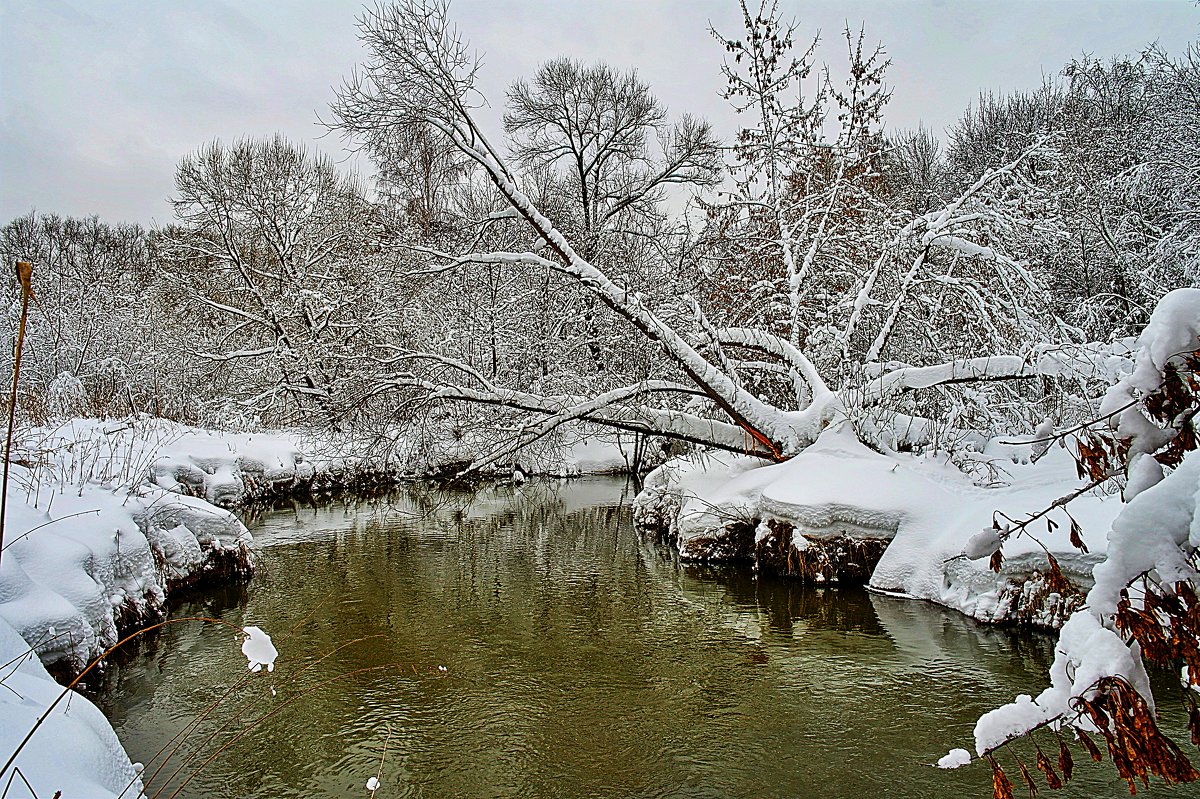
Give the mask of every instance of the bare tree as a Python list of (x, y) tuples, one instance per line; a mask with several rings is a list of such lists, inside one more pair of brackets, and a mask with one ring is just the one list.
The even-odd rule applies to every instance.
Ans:
[(180, 281), (191, 288), (190, 298), (207, 333), (195, 355), (238, 374), (238, 395), (245, 407), (256, 413), (271, 413), (277, 422), (289, 412), (315, 410), (324, 422), (339, 421), (338, 387), (352, 377), (369, 333), (396, 306), (379, 301), (380, 264), (371, 262), (371, 236), (380, 225), (356, 180), (339, 174), (329, 158), (312, 156), (278, 136), (268, 140), (242, 140), (227, 148), (217, 141), (182, 159), (177, 170), (175, 208), (179, 224), (165, 232), (168, 251), (177, 265)]
[[(432, 353), (412, 353), (411, 360), (429, 363), (429, 369), (395, 377), (390, 386), (421, 386), (435, 398), (518, 408), (531, 414), (510, 445), (509, 451), (574, 419), (681, 438), (778, 460), (787, 458), (809, 445), (834, 419), (846, 417), (864, 396), (983, 379), (1035, 377), (1040, 363), (1017, 356), (989, 359), (979, 352), (944, 363), (893, 364), (831, 389), (809, 357), (791, 341), (763, 328), (729, 328), (713, 322), (698, 303), (664, 304), (630, 289), (587, 258), (522, 189), (519, 178), (473, 118), (477, 63), (467, 43), (449, 22), (446, 4), (435, 0), (408, 0), (367, 12), (362, 21), (363, 38), (370, 51), (365, 67), (346, 82), (333, 108), (347, 134), (363, 138), (381, 130), (432, 127), (481, 168), (511, 210), (497, 214), (526, 224), (540, 250), (425, 252), (436, 261), (427, 273), (451, 272), (482, 263), (558, 273), (576, 282), (639, 332), (662, 356), (653, 375), (614, 387), (581, 386), (582, 392), (543, 393), (501, 385), (470, 365)], [(1019, 163), (990, 171), (943, 208), (905, 224), (860, 275), (839, 341), (862, 341), (872, 361), (887, 352), (911, 306), (937, 310), (937, 303), (923, 304), (927, 285), (943, 285), (926, 271), (931, 252), (948, 252), (950, 268), (976, 267), (991, 271), (996, 283), (959, 280), (964, 297), (976, 291), (999, 300), (1006, 291), (1024, 292), (1021, 283), (1028, 275), (1018, 260), (972, 239), (987, 218), (1004, 227), (1006, 204), (993, 205), (993, 217), (967, 210), (1012, 176)], [(839, 141), (846, 157), (834, 185), (861, 163), (882, 95), (878, 94), (878, 54), (868, 55), (848, 36), (856, 75), (837, 101), (849, 118)], [(757, 354), (758, 361), (771, 361), (797, 376), (796, 405), (786, 410), (747, 387), (728, 348)], [(892, 299), (880, 295), (894, 277)], [(819, 209), (812, 223), (819, 225), (828, 212)], [(1026, 322), (1030, 315), (1021, 305), (1016, 318)], [(879, 383), (867, 393), (863, 378)]]
[(509, 88), (504, 124), (513, 141), (513, 159), (524, 167), (563, 169), (575, 219), (554, 219), (556, 225), (573, 233), (585, 258), (595, 259), (599, 252), (598, 235), (623, 216), (652, 216), (663, 188), (672, 184), (708, 185), (715, 181), (720, 163), (719, 146), (707, 123), (685, 115), (679, 122), (669, 126), (665, 110), (633, 72), (620, 73), (604, 63), (586, 65), (564, 57), (542, 63), (531, 82), (519, 79)]

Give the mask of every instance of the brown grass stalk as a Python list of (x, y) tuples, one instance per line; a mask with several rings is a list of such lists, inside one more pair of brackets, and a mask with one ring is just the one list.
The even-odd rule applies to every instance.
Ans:
[(10, 472), (12, 443), (15, 419), (15, 412), (20, 375), (20, 366), (28, 315), (29, 301), (33, 298), (32, 279), (33, 263), (18, 260), (15, 266), (17, 278), (21, 285), (22, 301), (22, 309), (14, 357), (12, 387), (10, 391), (5, 449), (2, 480), (0, 478), (0, 558), (2, 558), (7, 505), (7, 490)]

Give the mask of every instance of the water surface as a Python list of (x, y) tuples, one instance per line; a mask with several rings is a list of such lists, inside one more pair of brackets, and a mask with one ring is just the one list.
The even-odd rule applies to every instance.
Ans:
[[(686, 568), (632, 530), (623, 481), (585, 480), (489, 489), (475, 496), (414, 488), (388, 498), (270, 511), (250, 520), (260, 551), (260, 570), (248, 588), (211, 593), (177, 608), (176, 616), (211, 615), (238, 625), (255, 624), (272, 633), (281, 653), (275, 673), (245, 676), (245, 661), (229, 628), (195, 623), (174, 625), (109, 673), (100, 699), (131, 756), (155, 770), (158, 750), (219, 696), (226, 697), (150, 784), (165, 797), (218, 750), (179, 795), (190, 797), (363, 797), (367, 778), (380, 773), (380, 797), (990, 797), (990, 771), (979, 765), (949, 773), (928, 766), (953, 746), (969, 747), (974, 720), (990, 707), (1043, 687), (1053, 639), (987, 628), (936, 607), (854, 591), (817, 590), (739, 570)], [(1062, 796), (1128, 796), (1109, 770), (1079, 767), (1083, 774)]]

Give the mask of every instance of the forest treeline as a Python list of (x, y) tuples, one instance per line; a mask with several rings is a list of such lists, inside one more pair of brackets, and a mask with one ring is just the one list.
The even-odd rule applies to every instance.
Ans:
[[(370, 435), (415, 420), (495, 429), (498, 440), (522, 444), (573, 418), (782, 457), (804, 445), (805, 435), (778, 432), (756, 402), (793, 420), (831, 394), (867, 440), (898, 447), (1083, 419), (1093, 414), (1111, 344), (1138, 333), (1164, 292), (1197, 283), (1200, 222), (1200, 49), (1073, 60), (1035, 91), (982, 95), (945, 134), (887, 129), (888, 58), (864, 33), (844, 32), (845, 63), (832, 71), (817, 61), (818, 47), (775, 8), (745, 7), (742, 29), (714, 32), (710, 59), (724, 62), (724, 93), (744, 127), (723, 143), (703, 119), (674, 117), (634, 72), (557, 57), (512, 84), (503, 100), (503, 140), (495, 142), (447, 112), (421, 126), (385, 104), (399, 65), (408, 67), (406, 90), (432, 107), (460, 102), (464, 120), (479, 107), (469, 99), (476, 64), (449, 39), (445, 97), (408, 63), (418, 42), (381, 8), (361, 20), (366, 66), (332, 100), (333, 123), (375, 168), (370, 183), (284, 137), (204, 145), (177, 164), (172, 223), (157, 229), (31, 211), (0, 229), (2, 258), (35, 262), (35, 292), (25, 348), (18, 413), (33, 424), (64, 416), (147, 413), (216, 428), (328, 426)], [(20, 308), (18, 286), (8, 282), (0, 368), (9, 369)], [(550, 225), (542, 228), (502, 187), (518, 191)], [(1087, 363), (1087, 369), (1047, 369), (1047, 352), (1055, 363)]]

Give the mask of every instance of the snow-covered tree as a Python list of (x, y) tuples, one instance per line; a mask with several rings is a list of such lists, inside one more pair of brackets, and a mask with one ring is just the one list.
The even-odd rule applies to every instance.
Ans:
[[(123, 415), (133, 412), (167, 413), (194, 418), (196, 408), (187, 391), (180, 390), (179, 379), (173, 368), (176, 320), (164, 311), (164, 286), (155, 262), (152, 237), (138, 225), (109, 225), (94, 217), (81, 219), (30, 213), (0, 228), (0, 257), (9, 264), (21, 259), (35, 264), (33, 276), (36, 301), (32, 304), (23, 359), (21, 409), (35, 419), (64, 414)], [(5, 336), (15, 336), (21, 304), (15, 291), (6, 296)], [(11, 339), (1, 349), (11, 368)]]
[(177, 170), (175, 208), (178, 224), (164, 232), (165, 245), (198, 327), (192, 354), (212, 364), (213, 372), (248, 411), (278, 422), (298, 413), (314, 413), (321, 422), (337, 423), (346, 410), (342, 407), (362, 370), (363, 356), (405, 304), (405, 289), (389, 283), (387, 263), (376, 255), (387, 228), (355, 179), (341, 175), (327, 157), (314, 157), (278, 136), (265, 140), (242, 140), (229, 147), (216, 142), (181, 160)]
[[(880, 206), (875, 199), (883, 140), (879, 130), (889, 94), (882, 82), (888, 63), (881, 48), (865, 51), (862, 31), (855, 37), (846, 29), (849, 75), (843, 88), (836, 85), (825, 68), (814, 79), (816, 39), (796, 53), (797, 24), (784, 22), (776, 3), (763, 1), (754, 13), (742, 2), (743, 38), (732, 39), (711, 31), (728, 53), (723, 69), (726, 80), (725, 97), (751, 121), (738, 134), (731, 171), (735, 189), (709, 208), (714, 220), (711, 235), (715, 246), (710, 282), (718, 287), (740, 282), (750, 302), (735, 310), (739, 323), (761, 325), (788, 339), (793, 346), (802, 346), (813, 330), (828, 323), (829, 297), (845, 290), (854, 263), (870, 261), (869, 242), (879, 225)], [(836, 136), (828, 138), (829, 126), (836, 126)]]
[[(431, 270), (447, 272), (482, 264), (564, 275), (613, 311), (662, 354), (647, 376), (612, 387), (584, 384), (577, 390), (549, 393), (498, 383), (468, 364), (439, 360), (437, 374), (415, 373), (397, 378), (393, 385), (422, 386), (435, 398), (506, 406), (530, 413), (516, 441), (532, 440), (573, 419), (680, 438), (783, 460), (811, 443), (825, 426), (890, 392), (999, 377), (1028, 378), (1037, 375), (1037, 363), (1013, 353), (1024, 340), (1013, 332), (1037, 323), (1041, 290), (1021, 261), (1003, 247), (1005, 233), (1020, 226), (1012, 214), (1021, 207), (1019, 167), (1042, 150), (1040, 142), (1010, 163), (988, 171), (943, 207), (909, 221), (884, 239), (876, 257), (844, 287), (848, 299), (832, 341), (847, 361), (882, 364), (878, 369), (839, 369), (832, 385), (796, 343), (763, 326), (731, 327), (720, 324), (698, 302), (667, 303), (637, 292), (588, 259), (522, 189), (520, 176), (474, 119), (476, 63), (467, 44), (450, 24), (445, 3), (410, 0), (368, 12), (361, 28), (370, 53), (366, 65), (343, 89), (333, 109), (348, 135), (366, 138), (381, 130), (434, 129), (477, 165), (511, 209), (497, 215), (514, 218), (529, 229), (530, 249), (428, 252), (438, 263)], [(868, 55), (850, 35), (852, 73), (848, 88), (834, 93), (845, 117), (827, 185), (840, 194), (876, 142), (873, 132), (883, 95), (879, 87), (880, 54)], [(755, 390), (740, 377), (739, 364), (749, 360), (733, 350), (794, 375), (794, 402), (781, 404)], [(968, 342), (930, 348), (912, 337), (926, 333), (928, 319), (947, 320), (974, 335)], [(808, 224), (835, 223), (827, 204), (817, 207)], [(1010, 357), (989, 359), (993, 345)]]

